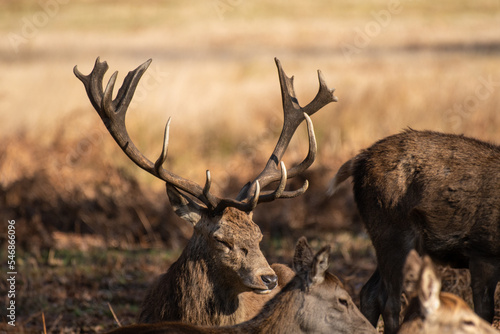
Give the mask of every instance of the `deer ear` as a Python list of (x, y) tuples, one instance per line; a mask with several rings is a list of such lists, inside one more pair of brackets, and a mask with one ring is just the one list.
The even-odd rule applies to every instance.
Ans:
[(311, 264), (309, 275), (309, 285), (316, 284), (323, 282), (325, 277), (325, 272), (327, 271), (329, 264), (329, 260), (330, 246), (325, 246), (315, 255), (313, 260)]
[(196, 203), (187, 196), (183, 194), (179, 191), (173, 186), (167, 183), (166, 186), (167, 194), (169, 198), (171, 204), (176, 214), (181, 218), (186, 221), (190, 223), (194, 226), (201, 220), (203, 208)]
[(441, 281), (438, 277), (433, 266), (432, 262), (428, 256), (426, 256), (423, 261), (423, 266), (421, 274), (418, 292), (418, 296), (423, 314), (428, 315), (434, 312), (438, 309), (440, 305), (440, 301)]
[(307, 241), (306, 237), (302, 236), (299, 239), (296, 245), (295, 252), (293, 260), (293, 266), (296, 273), (299, 273), (304, 271), (308, 271), (313, 260), (313, 254), (312, 250)]

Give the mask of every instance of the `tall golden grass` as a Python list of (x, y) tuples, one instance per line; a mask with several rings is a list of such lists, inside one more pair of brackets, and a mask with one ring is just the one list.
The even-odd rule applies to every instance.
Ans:
[[(337, 156), (342, 160), (377, 139), (408, 127), (456, 132), (498, 142), (500, 71), (498, 65), (500, 26), (498, 1), (477, 1), (474, 5), (448, 0), (436, 4), (431, 1), (319, 1), (314, 3), (216, 0), (185, 3), (180, 1), (155, 1), (140, 5), (133, 1), (121, 2), (118, 7), (113, 1), (52, 1), (36, 3), (25, 1), (5, 1), (1, 28), (5, 38), (0, 42), (2, 79), (0, 83), (0, 130), (5, 137), (22, 130), (44, 143), (52, 139), (55, 128), (66, 121), (68, 134), (79, 136), (103, 132), (78, 80), (72, 75), (72, 67), (77, 64), (82, 72), (90, 72), (97, 55), (110, 63), (110, 71), (119, 70), (120, 78), (148, 58), (154, 58), (129, 113), (128, 126), (135, 139), (149, 156), (158, 154), (163, 124), (169, 115), (173, 117), (171, 153), (188, 177), (203, 176), (204, 168), (221, 169), (244, 146), (262, 148), (264, 157), (271, 150), (281, 117), (279, 89), (273, 57), (280, 58), (287, 73), (296, 77), (296, 90), (302, 105), (312, 99), (317, 88), (316, 70), (321, 69), (329, 85), (337, 88), (338, 103), (328, 106), (314, 117), (320, 143), (320, 162), (334, 167)], [(34, 26), (34, 33), (23, 34), (29, 22)], [(292, 145), (290, 152), (292, 158), (301, 143)], [(109, 139), (104, 132), (102, 141), (107, 144)], [(125, 158), (117, 156), (121, 164)]]

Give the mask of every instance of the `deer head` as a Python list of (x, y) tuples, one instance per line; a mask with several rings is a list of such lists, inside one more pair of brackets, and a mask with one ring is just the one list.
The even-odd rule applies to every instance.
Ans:
[(411, 299), (410, 304), (406, 312), (404, 321), (398, 333), (419, 333), (440, 334), (453, 333), (457, 334), (466, 333), (498, 333), (491, 325), (481, 318), (459, 297), (450, 293), (445, 292), (441, 292), (441, 280), (438, 275), (430, 258), (426, 256), (422, 259), (414, 249), (408, 255), (404, 269), (405, 283), (405, 292)]
[[(295, 304), (301, 305), (295, 317), (304, 333), (376, 333), (376, 330), (361, 313), (339, 279), (334, 274), (328, 273), (330, 246), (325, 246), (315, 254), (309, 245), (305, 237), (301, 237), (296, 246), (294, 258), (294, 269), (297, 273), (296, 282), (300, 279), (301, 289), (306, 292), (296, 296)], [(293, 282), (283, 290), (284, 295)], [(299, 302), (299, 297), (304, 299)], [(287, 332), (296, 332), (292, 330)]]
[[(292, 198), (304, 193), (308, 186), (307, 180), (300, 189), (286, 190), (287, 179), (304, 172), (314, 162), (317, 149), (313, 126), (310, 116), (327, 104), (337, 99), (325, 83), (320, 71), (318, 73), (320, 86), (318, 93), (311, 103), (302, 108), (296, 99), (293, 84), (293, 77), (287, 77), (282, 68), (279, 60), (275, 59), (280, 79), (284, 116), (283, 128), (278, 141), (264, 169), (254, 180), (246, 184), (235, 198), (225, 198), (214, 195), (211, 191), (211, 173), (206, 170), (206, 183), (201, 186), (164, 168), (168, 150), (170, 118), (165, 126), (163, 148), (159, 157), (154, 164), (138, 150), (129, 136), (125, 124), (125, 116), (139, 80), (152, 61), (148, 60), (133, 71), (129, 72), (117, 94), (115, 99), (111, 99), (118, 72), (112, 75), (105, 89), (103, 91), (103, 77), (108, 68), (107, 62), (101, 62), (98, 58), (90, 75), (83, 75), (75, 66), (74, 73), (83, 82), (89, 99), (110, 133), (122, 150), (136, 165), (165, 182), (169, 199), (177, 215), (194, 226), (194, 234), (184, 252), (186, 259), (190, 257), (198, 259), (202, 258), (208, 263), (206, 270), (211, 271), (222, 277), (238, 292), (242, 290), (252, 290), (259, 293), (267, 293), (276, 286), (277, 278), (258, 247), (262, 236), (260, 229), (252, 220), (252, 212), (259, 203), (272, 201), (279, 198)], [(309, 142), (309, 150), (305, 160), (288, 170), (281, 160), (294, 133), (304, 119), (307, 123)], [(266, 190), (272, 183), (278, 184), (273, 189)]]

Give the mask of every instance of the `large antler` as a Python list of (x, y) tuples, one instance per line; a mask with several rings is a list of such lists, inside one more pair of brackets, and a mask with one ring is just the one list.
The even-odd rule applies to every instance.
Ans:
[[(309, 104), (302, 108), (299, 104), (295, 94), (293, 83), (294, 77), (288, 77), (283, 70), (279, 60), (276, 57), (275, 60), (278, 70), (280, 82), (284, 117), (283, 128), (275, 148), (264, 169), (253, 182), (246, 185), (241, 191), (237, 198), (248, 196), (248, 193), (254, 191), (257, 183), (263, 188), (269, 184), (280, 179), (280, 170), (278, 166), (297, 128), (305, 118), (307, 122), (309, 141), (309, 151), (306, 157), (301, 163), (287, 171), (287, 177), (291, 178), (303, 172), (312, 165), (316, 157), (317, 149), (312, 121), (309, 117), (326, 105), (332, 102), (337, 102), (337, 97), (333, 96), (334, 89), (329, 89), (326, 84), (320, 70), (318, 70), (319, 90), (316, 96)], [(308, 187), (307, 181), (303, 187), (295, 191), (282, 193), (281, 198), (290, 197), (294, 197), (303, 193)]]
[[(97, 58), (95, 65), (91, 73), (85, 77), (75, 66), (74, 73), (84, 84), (88, 97), (110, 133), (123, 151), (135, 164), (149, 173), (177, 188), (193, 196), (205, 204), (210, 211), (219, 212), (228, 207), (234, 207), (244, 211), (252, 211), (258, 203), (271, 201), (277, 198), (287, 198), (296, 196), (303, 193), (307, 188), (307, 180), (302, 188), (294, 191), (285, 191), (286, 180), (300, 173), (309, 167), (314, 160), (316, 152), (316, 144), (311, 119), (307, 116), (312, 114), (328, 103), (337, 100), (327, 88), (319, 70), (320, 90), (314, 100), (304, 108), (298, 106), (293, 88), (293, 78), (287, 78), (276, 58), (280, 79), (285, 117), (282, 133), (274, 151), (265, 168), (255, 180), (244, 187), (236, 199), (220, 198), (210, 192), (211, 180), (210, 171), (206, 171), (206, 180), (204, 188), (161, 167), (167, 158), (170, 118), (166, 125), (162, 153), (154, 164), (140, 152), (131, 140), (125, 125), (125, 115), (139, 81), (151, 62), (151, 58), (134, 70), (128, 73), (115, 99), (111, 99), (118, 72), (114, 72), (103, 92), (103, 77), (109, 66)], [(309, 153), (303, 162), (287, 171), (283, 162), (279, 163), (296, 129), (305, 117), (307, 121), (309, 134)], [(260, 189), (276, 181), (280, 182), (275, 190), (261, 193)]]

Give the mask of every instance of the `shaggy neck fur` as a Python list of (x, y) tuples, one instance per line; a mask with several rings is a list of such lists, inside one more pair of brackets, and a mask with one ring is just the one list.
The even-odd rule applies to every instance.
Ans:
[[(240, 307), (240, 292), (231, 287), (231, 282), (225, 281), (217, 268), (210, 268), (209, 263), (213, 262), (203, 250), (201, 237), (191, 239), (178, 260), (170, 267), (167, 273), (163, 274), (149, 292), (145, 299), (139, 321), (151, 323), (161, 321), (179, 321), (187, 323), (201, 325), (220, 326), (238, 323), (245, 320), (244, 310)], [(183, 275), (171, 275), (182, 271)]]

